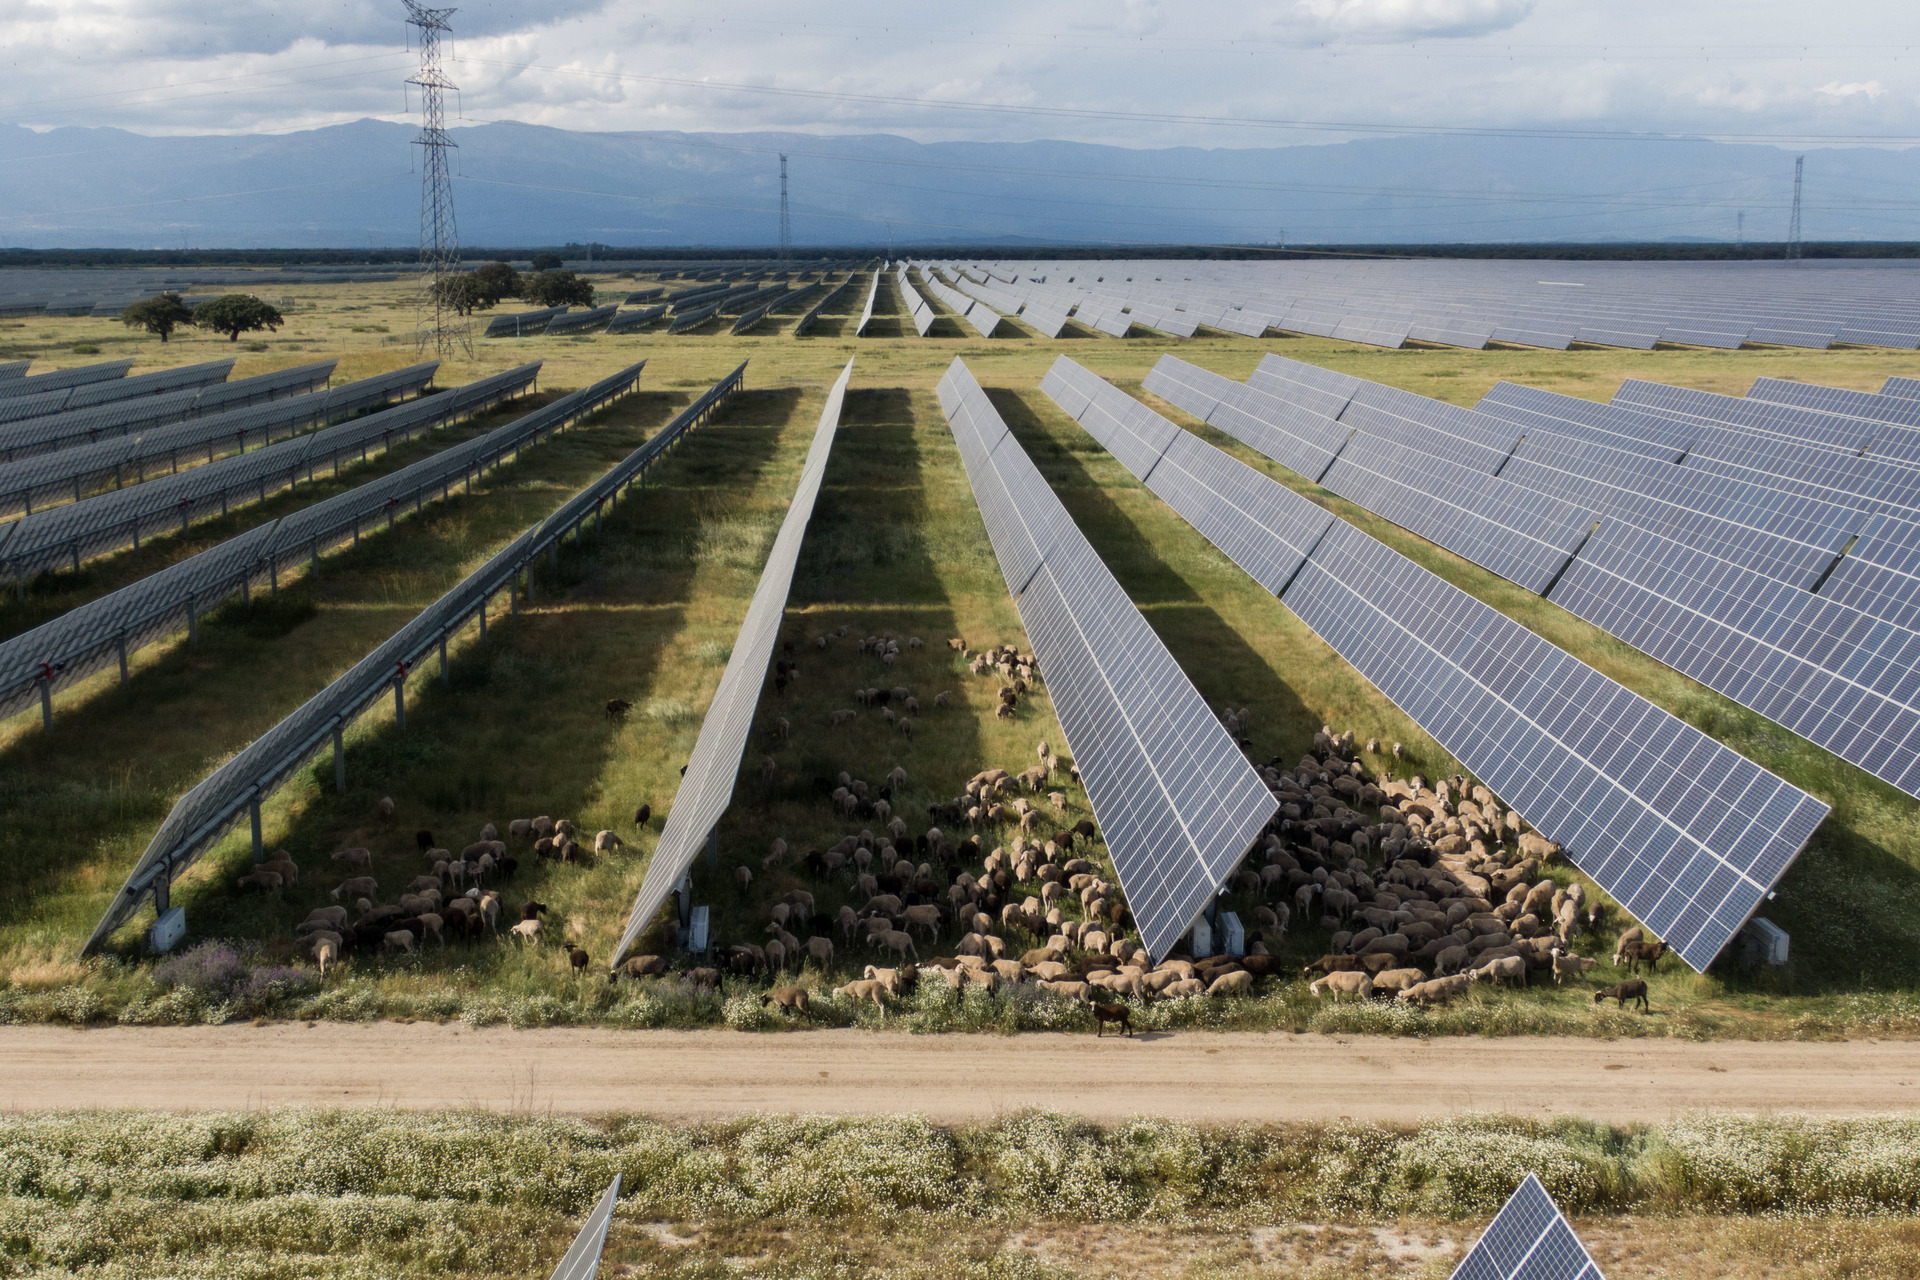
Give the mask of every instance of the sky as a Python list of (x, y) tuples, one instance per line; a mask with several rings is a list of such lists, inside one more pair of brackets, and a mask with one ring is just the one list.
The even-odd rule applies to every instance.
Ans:
[[(1563, 134), (1685, 134), (1796, 147), (1920, 142), (1920, 45), (1920, 11), (1899, 0), (1279, 0), (1265, 5), (1196, 0), (971, 0), (962, 6), (901, 0), (630, 2), (622, 0), (477, 0), (452, 14), (449, 73), (459, 87), (450, 124), (516, 120), (578, 130), (891, 132), (922, 141), (1062, 139), (1132, 146), (1270, 146), (1449, 130)], [(289, 132), (368, 117), (403, 121), (414, 101), (404, 82), (411, 60), (401, 0), (10, 0), (0, 8), (0, 122), (32, 126), (109, 125), (152, 134)]]

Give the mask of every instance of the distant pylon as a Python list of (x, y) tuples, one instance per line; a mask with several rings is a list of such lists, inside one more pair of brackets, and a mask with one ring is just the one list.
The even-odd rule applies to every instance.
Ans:
[(1788, 260), (1797, 261), (1802, 258), (1802, 226), (1801, 207), (1804, 155), (1796, 156), (1792, 207), (1786, 255)]
[(1744, 246), (1744, 230), (1745, 210), (1741, 210), (1737, 212), (1736, 233), (1736, 244)]
[(447, 152), (456, 147), (444, 127), (444, 93), (455, 88), (441, 68), (441, 35), (451, 30), (448, 20), (456, 10), (426, 8), (415, 0), (403, 0), (409, 15), (408, 24), (419, 29), (420, 68), (408, 82), (421, 88), (423, 126), (413, 143), (423, 148), (420, 256), (423, 280), (416, 306), (416, 346), (423, 352), (430, 346), (438, 357), (452, 356), (456, 348), (472, 357), (472, 344), (468, 324), (450, 304), (446, 287), (458, 269), (460, 254)]
[(779, 244), (779, 257), (780, 264), (783, 269), (790, 267), (792, 253), (792, 246), (788, 191), (787, 154), (779, 153), (780, 175)]

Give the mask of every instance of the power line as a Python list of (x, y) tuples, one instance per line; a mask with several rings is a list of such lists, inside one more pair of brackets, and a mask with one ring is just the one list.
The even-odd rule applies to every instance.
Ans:
[(1786, 255), (1789, 260), (1798, 261), (1802, 255), (1802, 222), (1801, 218), (1802, 200), (1802, 183), (1804, 160), (1804, 155), (1796, 156), (1794, 176), (1792, 207)]
[(779, 262), (783, 270), (791, 266), (792, 242), (788, 188), (788, 156), (784, 153), (779, 153), (780, 188), (779, 219)]

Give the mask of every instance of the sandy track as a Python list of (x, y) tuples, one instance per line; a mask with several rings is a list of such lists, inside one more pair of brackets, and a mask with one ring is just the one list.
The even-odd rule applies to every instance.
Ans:
[(1025, 1107), (1043, 1107), (1110, 1119), (1145, 1113), (1196, 1120), (1405, 1120), (1462, 1109), (1652, 1122), (1698, 1110), (1843, 1115), (1920, 1109), (1920, 1042), (1785, 1043), (1499, 1039), (1400, 1040), (1299, 1035), (1181, 1033), (1150, 1038), (915, 1036), (840, 1030), (795, 1034), (474, 1029), (456, 1025), (325, 1024), (73, 1031), (39, 1026), (0, 1028), (0, 1106), (12, 1109), (135, 1107), (185, 1110), (309, 1106), (474, 1107), (571, 1113), (629, 1110), (686, 1118), (756, 1111), (866, 1113), (921, 1112), (940, 1119), (982, 1118)]

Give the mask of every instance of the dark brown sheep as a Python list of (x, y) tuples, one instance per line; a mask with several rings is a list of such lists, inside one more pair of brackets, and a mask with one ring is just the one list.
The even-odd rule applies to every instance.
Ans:
[(1092, 1009), (1096, 1022), (1096, 1037), (1103, 1035), (1105, 1026), (1110, 1023), (1118, 1024), (1129, 1038), (1132, 1034), (1129, 1005), (1121, 1004), (1094, 1004)]
[(1596, 991), (1594, 995), (1594, 1002), (1598, 1004), (1608, 998), (1615, 998), (1622, 1009), (1630, 1001), (1636, 1001), (1643, 1012), (1650, 1012), (1648, 1000), (1648, 987), (1644, 980), (1630, 979), (1614, 986)]

